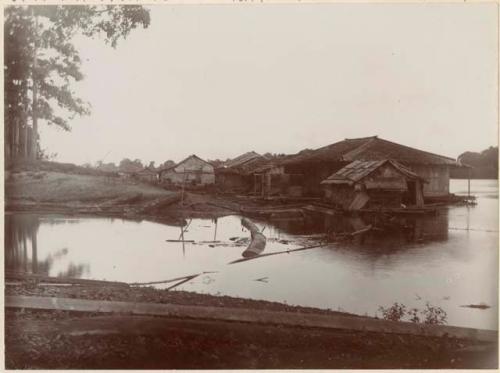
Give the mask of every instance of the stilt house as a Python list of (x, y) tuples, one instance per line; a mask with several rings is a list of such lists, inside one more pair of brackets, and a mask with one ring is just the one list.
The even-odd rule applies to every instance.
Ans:
[(391, 160), (382, 160), (378, 161), (354, 161), (333, 174), (321, 183), (324, 189), (324, 196), (326, 201), (346, 210), (358, 210), (364, 207), (399, 207), (403, 204), (415, 206), (423, 206), (424, 202), (423, 195), (423, 187), (425, 180), (398, 162)]
[(423, 194), (425, 198), (449, 196), (449, 190), (450, 168), (462, 167), (455, 159), (412, 148), (373, 136), (364, 138), (348, 139), (302, 154), (289, 157), (279, 164), (283, 174), (300, 176), (302, 195), (320, 197), (323, 193), (321, 182), (333, 174), (354, 161), (380, 161), (390, 159), (397, 162), (428, 181), (423, 187)]

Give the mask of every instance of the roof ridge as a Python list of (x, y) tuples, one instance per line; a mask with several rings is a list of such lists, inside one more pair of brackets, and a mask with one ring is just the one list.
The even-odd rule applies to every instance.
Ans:
[(393, 142), (393, 141), (388, 140), (381, 138), (377, 138), (378, 140), (383, 141), (409, 149), (420, 152), (428, 154), (434, 156), (451, 160), (456, 162), (456, 159), (438, 154), (415, 148), (405, 145)]
[(345, 160), (355, 160), (349, 158), (352, 157), (358, 154), (369, 147), (372, 143), (373, 144), (377, 138), (379, 137), (375, 136), (373, 137), (365, 138), (369, 140), (360, 145), (356, 148), (342, 155), (341, 158)]

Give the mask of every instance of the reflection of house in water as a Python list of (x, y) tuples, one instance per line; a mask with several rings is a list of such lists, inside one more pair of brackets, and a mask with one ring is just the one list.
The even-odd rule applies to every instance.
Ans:
[[(7, 214), (5, 217), (5, 244), (4, 248), (5, 270), (17, 273), (30, 273), (48, 276), (55, 261), (65, 258), (68, 253), (68, 248), (62, 248), (50, 254), (44, 260), (39, 259), (37, 240), (38, 231), (41, 223), (40, 219), (37, 215), (25, 214)], [(57, 277), (64, 277), (79, 278), (88, 271), (88, 264), (77, 264), (69, 263), (68, 268), (58, 273)], [(67, 224), (67, 221), (60, 221), (56, 220), (44, 220), (44, 224), (59, 224), (57, 223)]]
[(447, 210), (442, 210), (439, 215), (423, 215), (390, 216), (377, 213), (349, 214), (336, 213), (331, 215), (318, 212), (308, 212), (304, 219), (296, 219), (273, 221), (273, 225), (284, 232), (290, 234), (324, 234), (332, 237), (358, 231), (370, 225), (376, 227), (365, 234), (357, 236), (353, 239), (353, 243), (369, 247), (376, 246), (380, 248), (404, 248), (405, 244), (422, 242), (443, 241), (448, 240), (448, 217)]

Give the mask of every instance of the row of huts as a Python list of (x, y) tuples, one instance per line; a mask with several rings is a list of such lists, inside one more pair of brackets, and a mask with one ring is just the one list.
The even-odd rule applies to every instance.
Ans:
[(267, 198), (275, 196), (295, 198), (304, 197), (312, 197), (321, 198), (333, 205), (352, 210), (378, 205), (398, 207), (402, 204), (416, 206), (421, 206), (427, 200), (449, 196), (450, 169), (462, 166), (455, 159), (412, 148), (373, 136), (364, 138), (348, 139), (317, 149), (277, 158), (269, 159), (253, 151), (241, 155), (225, 163), (220, 167), (216, 167), (195, 155), (191, 155), (176, 165), (154, 173), (159, 183), (166, 185), (187, 185), (194, 186), (213, 185), (219, 190), (261, 196)]

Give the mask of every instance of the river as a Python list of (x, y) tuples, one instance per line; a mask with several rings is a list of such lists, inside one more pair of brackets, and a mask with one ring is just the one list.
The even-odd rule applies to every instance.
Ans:
[[(144, 283), (164, 280), (180, 276), (211, 271), (182, 285), (176, 289), (219, 295), (227, 295), (339, 310), (369, 316), (380, 315), (379, 306), (387, 307), (396, 302), (423, 310), (426, 304), (442, 308), (447, 314), (447, 324), (498, 330), (498, 185), (496, 180), (471, 180), (471, 193), (477, 196), (477, 206), (454, 206), (440, 210), (438, 215), (420, 219), (415, 225), (410, 240), (405, 236), (383, 234), (359, 243), (336, 243), (310, 250), (265, 257), (236, 264), (227, 264), (240, 258), (245, 246), (226, 245), (238, 237), (249, 237), (249, 232), (242, 229), (239, 216), (227, 216), (216, 220), (192, 219), (183, 233), (184, 239), (195, 242), (166, 242), (181, 238), (181, 228), (144, 221), (24, 213), (6, 214), (5, 266), (7, 270), (56, 276)], [(265, 253), (288, 250), (317, 243), (328, 221), (313, 219), (308, 221), (257, 222), (268, 239)], [(467, 194), (467, 180), (451, 180), (451, 193)], [(492, 308), (485, 309), (462, 307), (471, 304), (485, 304)]]

